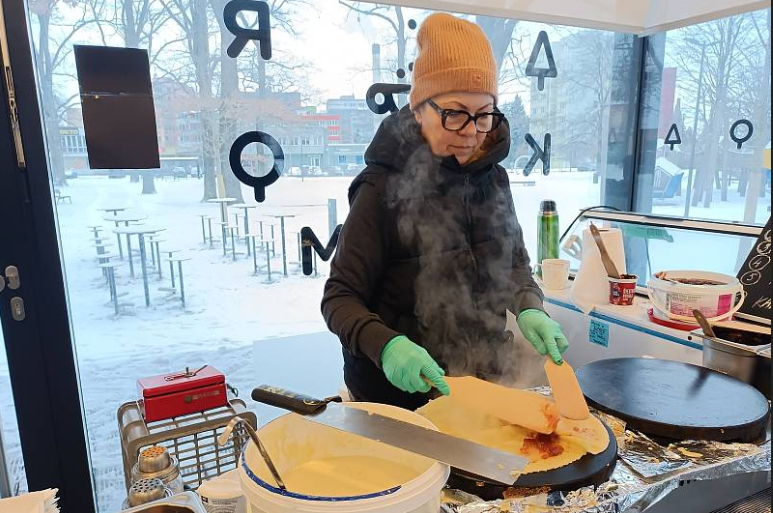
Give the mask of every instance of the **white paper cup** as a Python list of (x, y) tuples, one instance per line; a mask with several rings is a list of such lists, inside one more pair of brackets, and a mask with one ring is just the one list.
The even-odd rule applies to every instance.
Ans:
[(542, 272), (542, 280), (546, 289), (553, 290), (561, 290), (567, 288), (569, 283), (570, 263), (568, 260), (558, 259), (544, 259), (540, 265)]

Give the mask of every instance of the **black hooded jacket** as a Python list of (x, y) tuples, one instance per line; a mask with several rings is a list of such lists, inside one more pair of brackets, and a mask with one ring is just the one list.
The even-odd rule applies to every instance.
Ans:
[(441, 158), (432, 155), (412, 112), (407, 107), (385, 119), (365, 155), (367, 167), (350, 185), (349, 198), (351, 209), (343, 227), (324, 292), (322, 311), (329, 329), (339, 337), (343, 347), (345, 384), (358, 400), (391, 404), (415, 410), (429, 400), (425, 395), (404, 393), (390, 384), (380, 368), (383, 348), (393, 337), (403, 334), (425, 348), (450, 375), (473, 375), (492, 378), (502, 373), (503, 363), (499, 350), (511, 342), (504, 332), (507, 308), (516, 314), (528, 308), (542, 309), (543, 295), (531, 276), (530, 263), (516, 215), (507, 174), (499, 164), (508, 155), (510, 143), (507, 122), (488, 136), (481, 155), (463, 167), (454, 157)]

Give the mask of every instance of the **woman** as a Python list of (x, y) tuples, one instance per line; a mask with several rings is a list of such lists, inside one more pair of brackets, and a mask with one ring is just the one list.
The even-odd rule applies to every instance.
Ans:
[(350, 185), (349, 198), (351, 209), (341, 234), (322, 302), (322, 311), (330, 330), (338, 335), (343, 345), (345, 383), (356, 400), (386, 403), (414, 410), (427, 402), (431, 385), (446, 395), (450, 391), (442, 375), (473, 375), (494, 380), (512, 363), (512, 341), (504, 331), (507, 309), (516, 314), (522, 332), (538, 352), (561, 364), (561, 353), (569, 346), (558, 324), (543, 312), (543, 295), (531, 276), (529, 260), (515, 212), (506, 171), (498, 164), (507, 157), (510, 145), (509, 126), (497, 108), (497, 68), (490, 45), (479, 26), (444, 13), (428, 16), (417, 34), (418, 52), (414, 68), (410, 105), (385, 119), (365, 155), (367, 167)]

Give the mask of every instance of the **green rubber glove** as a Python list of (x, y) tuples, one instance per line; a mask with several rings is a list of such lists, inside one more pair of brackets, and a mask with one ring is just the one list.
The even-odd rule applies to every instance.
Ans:
[[(446, 374), (425, 349), (416, 344), (406, 337), (401, 335), (390, 340), (383, 350), (381, 358), (383, 372), (392, 385), (403, 391), (411, 393), (428, 393), (431, 389), (430, 383), (444, 395), (450, 395), (450, 388), (442, 377)], [(425, 381), (422, 376), (426, 377), (429, 382)]]
[(549, 317), (545, 312), (535, 309), (528, 309), (521, 312), (517, 318), (517, 322), (524, 336), (541, 355), (548, 355), (556, 364), (561, 365), (563, 361), (561, 354), (567, 349), (569, 344), (558, 323)]

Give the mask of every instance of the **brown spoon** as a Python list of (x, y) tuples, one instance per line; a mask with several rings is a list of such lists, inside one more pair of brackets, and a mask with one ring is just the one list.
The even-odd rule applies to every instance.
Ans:
[(702, 312), (698, 309), (694, 309), (693, 314), (698, 323), (702, 329), (705, 335), (711, 338), (717, 338), (716, 334), (708, 320)]
[(616, 268), (616, 267), (608, 252), (602, 239), (601, 234), (596, 226), (591, 223), (590, 230), (599, 249), (602, 261), (608, 276), (616, 279), (620, 279), (620, 275)]

